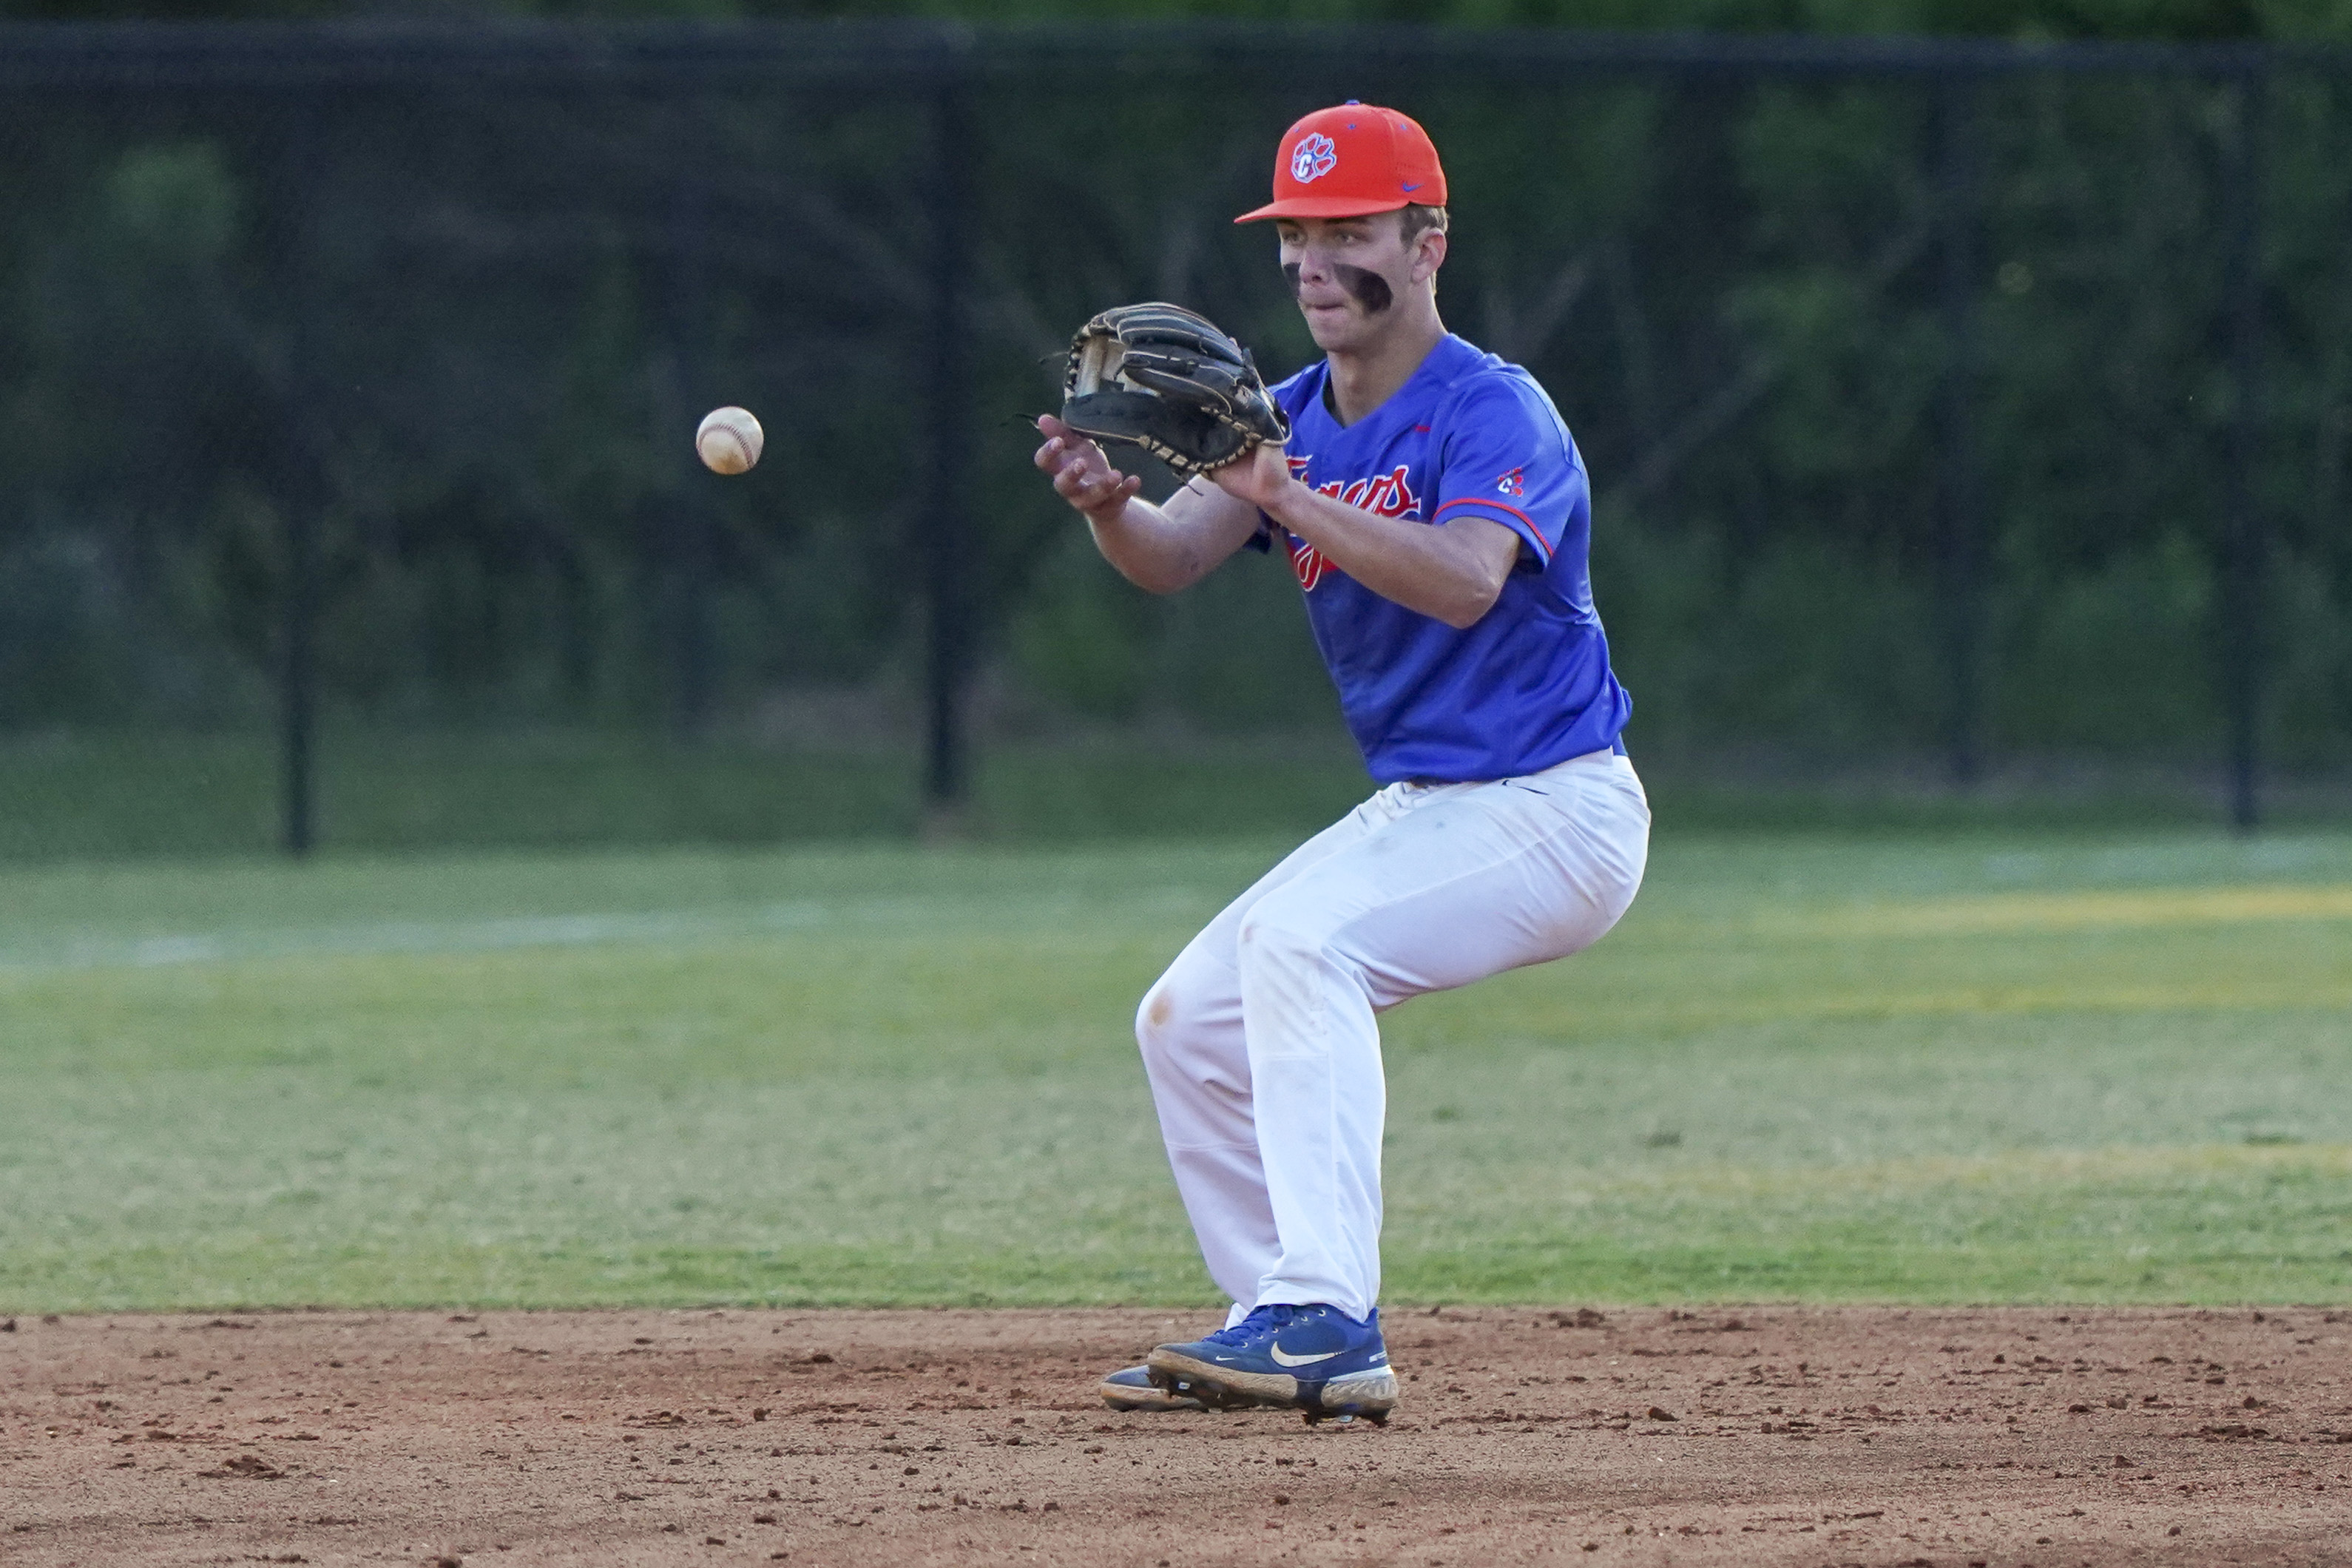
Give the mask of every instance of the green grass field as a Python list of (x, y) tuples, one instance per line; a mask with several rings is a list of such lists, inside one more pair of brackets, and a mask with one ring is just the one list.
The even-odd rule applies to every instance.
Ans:
[[(589, 728), (372, 729), (334, 723), (319, 738), (316, 817), (320, 843), (338, 854), (828, 844), (913, 839), (923, 827), (922, 760), (912, 742), (806, 748), (725, 731), (692, 744), (641, 731)], [(1350, 807), (1368, 788), (1359, 752), (1336, 723), (1258, 738), (1108, 732), (1089, 737), (991, 741), (975, 748), (966, 834), (992, 844), (1035, 847), (1234, 837), (1240, 798), (1252, 831), (1297, 841)], [(0, 737), (0, 865), (109, 859), (268, 855), (278, 843), (279, 754), (268, 734), (101, 731)], [(2185, 832), (2222, 819), (2211, 784), (2180, 769), (2115, 767), (2063, 785), (2025, 776), (1962, 792), (1939, 783), (1935, 766), (1778, 775), (1732, 769), (1712, 756), (1675, 758), (1643, 747), (1640, 765), (1661, 820), (1714, 832)], [(2265, 795), (2266, 820), (2290, 830), (2336, 827), (2352, 817), (2352, 795), (2341, 783), (2273, 781)]]
[[(69, 863), (0, 870), (0, 1311), (250, 1305), (1208, 1301), (1211, 1292), (1167, 1177), (1128, 1027), (1136, 996), (1193, 928), (1284, 847), (1276, 842), (1055, 850), (678, 850), (270, 862)], [(1391, 1014), (1390, 1297), (1417, 1300), (2347, 1301), (2352, 1284), (2352, 836), (2076, 837), (2009, 832), (1919, 837), (1664, 837), (1636, 910), (1598, 950)]]

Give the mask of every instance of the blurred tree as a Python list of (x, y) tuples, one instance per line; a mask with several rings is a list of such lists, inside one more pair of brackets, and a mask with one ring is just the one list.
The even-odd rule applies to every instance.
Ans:
[[(1115, 7), (1116, 19), (1202, 17), (1322, 23), (1397, 23), (1637, 29), (1711, 29), (1824, 34), (1937, 33), (2006, 37), (2190, 39), (2352, 37), (2352, 0), (1126, 0)], [(486, 15), (604, 19), (806, 19), (917, 16), (1000, 23), (1058, 20), (1101, 22), (1114, 17), (1101, 0), (482, 0), (468, 5), (454, 0), (0, 0), (0, 18), (79, 20), (314, 19), (335, 17), (478, 18)]]
[[(0, 724), (208, 715), (268, 678), (279, 593), (285, 427), (325, 431), (323, 679), (331, 700), (373, 716), (548, 721), (657, 712), (681, 598), (715, 638), (725, 715), (799, 686), (876, 690), (915, 664), (918, 586), (932, 543), (914, 483), (928, 435), (930, 117), (923, 98), (845, 69), (830, 81), (625, 89), (591, 76), (486, 92), (463, 76), (352, 88), (331, 100), (315, 180), (289, 179), (281, 99), (227, 90), (56, 87), (17, 99), (0, 152)], [(1939, 711), (1933, 406), (1941, 370), (1931, 104), (1913, 81), (1571, 76), (1507, 96), (1470, 71), (1414, 83), (1410, 105), (1444, 146), (1457, 199), (1443, 302), (1453, 326), (1531, 366), (1560, 404), (1596, 479), (1601, 596), (1638, 699), (1643, 744), (1766, 740), (1850, 750), (1932, 744)], [(2015, 76), (1987, 84), (1982, 304), (1994, 739), (2014, 746), (2195, 752), (2212, 734), (2218, 453), (2231, 408), (2221, 368), (2217, 173), (2231, 120), (2227, 87), (2189, 78)], [(1285, 374), (1312, 354), (1260, 229), (1226, 221), (1263, 195), (1274, 132), (1333, 90), (1330, 78), (1247, 88), (1203, 112), (1215, 52), (1175, 50), (1114, 92), (1038, 73), (980, 86), (973, 244), (955, 265), (975, 320), (970, 576), (989, 660), (1028, 694), (1092, 720), (1178, 717), (1208, 728), (1328, 723), (1331, 704), (1280, 560), (1245, 557), (1199, 595), (1155, 605), (1102, 567), (1035, 481), (1020, 418), (1051, 404), (1068, 328), (1110, 301), (1160, 296), (1208, 310)], [(2352, 89), (2313, 71), (2282, 79), (2267, 236), (2275, 342), (2265, 503), (2279, 530), (2283, 745), (2315, 764), (2352, 752)], [(2049, 8), (1698, 5), (1643, 14), (1827, 26), (1958, 18), (2084, 27)], [(718, 402), (743, 402), (769, 420), (769, 457), (752, 480), (719, 482), (692, 466), (682, 433)], [(283, 363), (296, 285), (315, 327), (299, 396)], [(1631, 20), (1598, 7), (1484, 11), (1464, 3), (1444, 16)], [(2112, 14), (2187, 28), (2191, 10), (2148, 5)], [(680, 288), (687, 256), (708, 262), (708, 288)]]

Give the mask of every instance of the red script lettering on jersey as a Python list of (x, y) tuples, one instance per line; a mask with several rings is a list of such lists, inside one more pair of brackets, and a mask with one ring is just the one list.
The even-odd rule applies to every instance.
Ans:
[[(1400, 465), (1388, 473), (1357, 480), (1329, 480), (1314, 487), (1318, 493), (1384, 517), (1418, 519), (1418, 499), (1409, 488), (1407, 466)], [(1303, 590), (1311, 592), (1321, 580), (1329, 564), (1319, 550), (1286, 532), (1284, 537), (1295, 574)], [(1292, 456), (1286, 458), (1293, 477), (1304, 480), (1311, 458)]]

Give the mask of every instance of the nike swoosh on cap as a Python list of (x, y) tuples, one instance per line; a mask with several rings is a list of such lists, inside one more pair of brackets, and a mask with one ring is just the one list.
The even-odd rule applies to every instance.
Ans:
[(1409, 193), (1421, 188), (1421, 183), (1401, 183), (1402, 191)]
[(1276, 1363), (1287, 1367), (1296, 1367), (1308, 1365), (1336, 1357), (1342, 1352), (1338, 1351), (1305, 1355), (1293, 1355), (1285, 1352), (1276, 1344), (1270, 1348), (1270, 1355)]

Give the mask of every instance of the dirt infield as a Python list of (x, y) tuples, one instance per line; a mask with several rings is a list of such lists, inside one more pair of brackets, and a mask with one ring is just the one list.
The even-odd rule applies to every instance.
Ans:
[(1308, 1428), (1287, 1414), (1114, 1415), (1090, 1396), (1096, 1375), (1206, 1320), (1159, 1311), (290, 1313), (20, 1321), (0, 1336), (0, 1561), (16, 1566), (139, 1563), (1193, 1563), (1990, 1564), (2352, 1563), (2352, 1312), (1808, 1310), (1397, 1312), (1387, 1324), (1406, 1396), (1391, 1426)]

